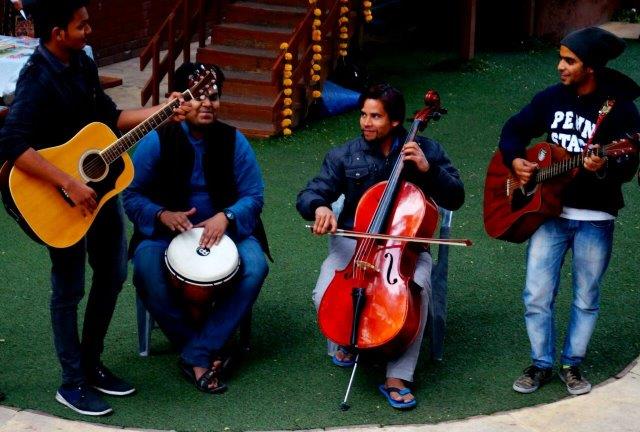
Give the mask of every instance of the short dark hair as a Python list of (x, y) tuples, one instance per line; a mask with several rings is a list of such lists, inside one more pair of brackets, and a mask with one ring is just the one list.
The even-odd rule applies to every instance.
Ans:
[(383, 83), (381, 84), (376, 84), (371, 86), (362, 93), (359, 99), (359, 109), (362, 109), (366, 100), (369, 99), (379, 100), (382, 104), (391, 121), (399, 121), (401, 125), (404, 121), (406, 108), (404, 96), (399, 90), (388, 84)]
[(87, 6), (90, 0), (36, 0), (30, 8), (31, 14), (34, 20), (35, 35), (40, 38), (43, 42), (48, 42), (51, 38), (51, 33), (54, 28), (57, 27), (66, 29), (72, 20), (74, 15), (77, 10)]
[(183, 92), (191, 87), (191, 78), (195, 73), (203, 68), (208, 69), (213, 69), (216, 75), (216, 83), (219, 97), (222, 95), (222, 89), (225, 78), (224, 74), (218, 65), (205, 65), (201, 63), (196, 63), (188, 62), (182, 64), (175, 72), (174, 77), (173, 90)]

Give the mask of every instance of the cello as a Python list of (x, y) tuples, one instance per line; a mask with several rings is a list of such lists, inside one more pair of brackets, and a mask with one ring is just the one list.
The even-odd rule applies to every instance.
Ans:
[[(355, 253), (345, 268), (336, 272), (321, 301), (318, 311), (318, 321), (321, 332), (330, 340), (339, 345), (352, 348), (358, 352), (345, 398), (340, 407), (344, 410), (349, 408), (346, 403), (357, 366), (360, 351), (375, 349), (391, 355), (404, 352), (417, 336), (420, 327), (421, 301), (421, 289), (411, 282), (420, 252), (410, 240), (432, 236), (438, 223), (438, 208), (435, 202), (424, 194), (416, 185), (402, 179), (403, 159), (401, 154), (397, 159), (388, 180), (377, 183), (365, 192), (359, 201), (355, 214), (354, 229), (361, 237), (356, 244)], [(446, 111), (441, 106), (438, 93), (430, 89), (424, 99), (426, 107), (416, 114), (404, 144), (415, 140), (417, 133), (425, 128), (429, 119), (438, 120)]]

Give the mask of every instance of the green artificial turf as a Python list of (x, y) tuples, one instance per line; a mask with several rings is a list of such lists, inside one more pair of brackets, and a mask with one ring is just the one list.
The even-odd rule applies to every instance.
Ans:
[[(568, 396), (558, 379), (531, 395), (519, 395), (511, 389), (512, 382), (529, 362), (529, 348), (522, 317), (523, 245), (514, 245), (487, 238), (482, 225), (482, 194), (485, 169), (505, 120), (542, 88), (557, 81), (555, 70), (557, 53), (552, 47), (529, 52), (482, 53), (470, 64), (456, 65), (447, 55), (404, 48), (377, 53), (369, 66), (373, 78), (388, 80), (405, 92), (410, 113), (420, 107), (425, 89), (437, 88), (449, 113), (441, 122), (430, 124), (425, 134), (442, 142), (464, 178), (467, 195), (465, 206), (454, 214), (452, 236), (473, 239), (474, 247), (450, 249), (449, 312), (444, 362), (434, 363), (423, 353), (416, 374), (417, 409), (402, 413), (391, 409), (375, 388), (384, 377), (380, 366), (366, 365), (357, 374), (351, 397), (352, 409), (345, 413), (338, 410), (350, 372), (333, 366), (325, 354), (325, 344), (318, 330), (310, 294), (326, 251), (326, 240), (310, 236), (295, 209), (296, 194), (318, 170), (326, 151), (358, 133), (356, 112), (317, 121), (295, 131), (292, 137), (253, 142), (267, 183), (264, 216), (275, 261), (254, 310), (251, 354), (228, 380), (229, 390), (224, 396), (211, 396), (198, 392), (181, 377), (176, 366), (177, 357), (159, 331), (154, 331), (151, 357), (138, 358), (133, 286), (128, 282), (124, 287), (106, 343), (104, 362), (136, 385), (139, 394), (128, 398), (108, 398), (115, 408), (115, 415), (95, 421), (113, 425), (176, 430), (240, 430), (314, 428), (367, 424), (409, 424), (438, 422), (550, 402)], [(47, 250), (30, 242), (4, 213), (0, 217), (0, 308), (0, 389), (7, 394), (6, 405), (43, 411), (62, 417), (85, 420), (54, 401), (60, 371), (53, 349), (48, 312), (49, 280)], [(624, 187), (628, 205), (617, 220), (614, 252), (602, 291), (601, 315), (583, 368), (594, 384), (615, 375), (639, 354), (640, 332), (637, 260), (640, 227), (638, 185), (634, 182)], [(640, 44), (630, 41), (627, 53), (611, 64), (640, 82)], [(564, 334), (570, 298), (570, 267), (566, 267), (557, 304), (559, 344)]]

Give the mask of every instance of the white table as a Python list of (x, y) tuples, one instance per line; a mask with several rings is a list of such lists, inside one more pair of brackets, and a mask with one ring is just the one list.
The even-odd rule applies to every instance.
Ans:
[[(39, 39), (26, 37), (15, 37), (0, 35), (0, 96), (8, 105), (12, 102), (18, 77), (21, 70), (39, 43)], [(85, 52), (93, 59), (93, 53), (91, 47), (87, 44), (84, 48)]]
[(20, 71), (31, 55), (39, 42), (36, 38), (4, 36), (0, 34), (0, 96), (8, 103), (11, 101)]

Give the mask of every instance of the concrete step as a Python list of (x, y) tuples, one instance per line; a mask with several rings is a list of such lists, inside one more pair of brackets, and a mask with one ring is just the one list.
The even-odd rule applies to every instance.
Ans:
[(600, 25), (599, 27), (604, 29), (612, 33), (621, 38), (628, 39), (633, 39), (638, 40), (640, 37), (640, 23), (632, 23), (611, 21)]

